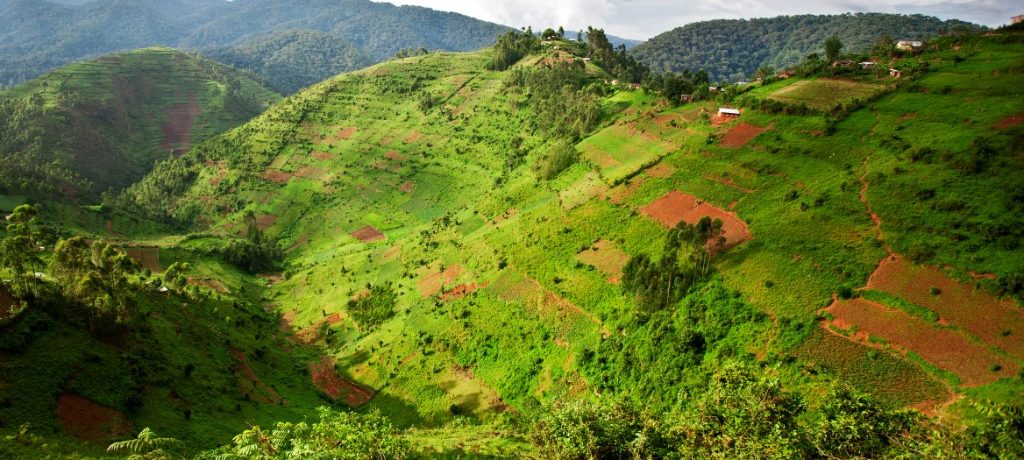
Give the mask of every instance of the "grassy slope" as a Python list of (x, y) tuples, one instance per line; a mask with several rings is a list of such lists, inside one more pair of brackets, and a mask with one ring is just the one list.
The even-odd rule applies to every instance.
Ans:
[[(699, 115), (718, 109), (710, 103), (683, 106), (666, 112), (641, 93), (621, 92), (605, 100), (608, 123), (578, 146), (587, 158), (602, 151), (620, 162), (612, 168), (581, 162), (548, 184), (538, 185), (530, 169), (534, 154), (520, 167), (507, 171), (504, 159), (518, 135), (526, 151), (543, 152), (544, 137), (528, 129), (529, 109), (502, 88), (504, 74), (482, 71), (487, 53), (437, 54), (387, 63), (332, 79), (286, 100), (248, 124), (225, 135), (218, 147), (196, 151), (207, 162), (194, 186), (178, 203), (201, 202), (214, 234), (238, 234), (243, 214), (253, 211), (288, 248), (286, 279), (267, 290), (265, 299), (282, 312), (295, 312), (295, 328), (313, 327), (335, 312), (342, 318), (322, 344), (350, 377), (380, 391), (371, 403), (402, 425), (440, 426), (457, 413), (488, 419), (508, 405), (527, 413), (539, 402), (590, 391), (578, 357), (599, 345), (637, 305), (604, 275), (576, 260), (577, 252), (604, 238), (629, 254), (660, 254), (664, 229), (636, 211), (668, 191), (681, 190), (736, 213), (749, 224), (754, 239), (725, 253), (717, 262), (721, 282), (770, 318), (769, 326), (747, 328), (738, 335), (749, 354), (773, 360), (793, 355), (799, 365), (784, 367), (788, 382), (813, 394), (821, 380), (842, 379), (897, 405), (945, 399), (944, 375), (918, 358), (892, 354), (826, 334), (814, 319), (840, 287), (860, 288), (886, 253), (860, 196), (862, 175), (872, 179), (867, 197), (882, 220), (887, 243), (904, 253), (922, 239), (942, 237), (905, 221), (939, 223), (956, 217), (933, 207), (910, 205), (897, 184), (930, 181), (956, 174), (946, 163), (912, 164), (877, 136), (881, 130), (898, 130), (911, 147), (935, 144), (936, 135), (950, 148), (966, 147), (974, 137), (998, 135), (991, 126), (1003, 117), (1021, 112), (1019, 50), (985, 37), (955, 65), (948, 50), (929, 55), (935, 70), (918, 85), (949, 85), (955, 89), (941, 96), (903, 87), (840, 121), (834, 134), (823, 137), (824, 116), (787, 116), (745, 112), (741, 121), (770, 129), (742, 148), (726, 148), (716, 140), (737, 122), (715, 127)], [(963, 276), (967, 271), (1022, 272), (1019, 250), (982, 243), (958, 245), (943, 241), (931, 260)], [(346, 301), (373, 283), (393, 281), (401, 294), (397, 316), (375, 330), (362, 330), (347, 316)], [(979, 206), (1003, 192), (983, 185), (1015, 181), (1014, 169), (943, 183), (943, 187), (969, 187), (969, 204)], [(464, 283), (481, 287), (462, 299), (425, 298), (421, 293), (443, 272), (442, 292)], [(971, 397), (1001, 397), (1020, 382), (1008, 381), (966, 392)], [(384, 242), (362, 243), (349, 233), (370, 224), (388, 236)], [(426, 113), (418, 108), (419, 91), (429, 91), (446, 102)], [(283, 184), (263, 178), (267, 170), (296, 175)], [(979, 107), (974, 123), (960, 125), (964, 106)], [(839, 339), (836, 349), (815, 345)], [(641, 171), (657, 162), (657, 175)]]
[[(119, 189), (138, 180), (150, 170), (154, 161), (168, 157), (173, 150), (180, 153), (189, 147), (184, 144), (163, 145), (167, 139), (163, 126), (172, 121), (172, 112), (194, 103), (198, 112), (191, 126), (184, 124), (192, 145), (243, 123), (280, 96), (244, 74), (217, 63), (165, 48), (149, 48), (111, 55), (70, 65), (1, 93), (0, 100), (39, 101), (43, 110), (27, 112), (38, 119), (19, 122), (38, 130), (26, 144), (42, 143), (48, 147), (37, 161), (58, 160), (62, 165), (91, 182), (93, 186), (77, 191), (91, 197), (109, 188)], [(27, 156), (30, 149), (23, 145), (2, 153), (13, 156)], [(240, 96), (230, 94), (228, 84), (238, 82)], [(244, 98), (248, 106), (238, 103)]]

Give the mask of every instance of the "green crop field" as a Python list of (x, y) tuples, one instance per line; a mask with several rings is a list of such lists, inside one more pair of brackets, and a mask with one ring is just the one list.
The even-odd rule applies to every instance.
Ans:
[[(191, 264), (181, 280), (142, 270), (89, 282), (130, 283), (137, 297), (109, 314), (130, 316), (123, 343), (105, 343), (86, 321), (56, 309), (30, 309), (0, 326), (15, 332), (0, 342), (0, 432), (13, 434), (22, 421), (63, 449), (98, 454), (107, 439), (79, 445), (65, 433), (54, 396), (73, 394), (129, 415), (136, 433), (144, 426), (188, 442), (187, 455), (234, 442), (231, 435), (273, 421), (312, 423), (317, 405), (389, 420), (414, 454), (426, 457), (553, 457), (543, 434), (558, 427), (571, 404), (618, 402), (672, 417), (645, 423), (679, 423), (741, 399), (723, 389), (756, 374), (743, 393), (772, 396), (726, 417), (749, 417), (794, 394), (792, 431), (819, 429), (837, 385), (844, 384), (878, 402), (862, 412), (912, 408), (945, 422), (980, 419), (972, 404), (990, 399), (1006, 402), (1023, 390), (1020, 317), (1022, 254), (1022, 128), (1011, 120), (1024, 112), (1020, 34), (941, 38), (932, 51), (906, 59), (929, 63), (927, 70), (877, 84), (825, 78), (793, 78), (753, 89), (747, 95), (810, 107), (824, 113), (784, 114), (744, 107), (738, 121), (712, 118), (718, 107), (744, 101), (730, 93), (672, 108), (652, 90), (612, 87), (590, 66), (548, 69), (538, 53), (503, 71), (488, 70), (494, 51), (428, 54), (390, 61), (333, 78), (277, 102), (249, 122), (203, 141), (181, 158), (159, 164), (152, 173), (100, 206), (85, 209), (41, 203), (39, 220), (122, 246), (154, 248), (160, 268)], [(963, 380), (949, 377), (971, 371), (932, 357), (937, 344), (887, 323), (873, 331), (835, 316), (826, 307), (853, 297), (955, 335), (1006, 364)], [(545, 111), (545, 90), (580, 104), (593, 100), (594, 123), (566, 123), (568, 135), (554, 134), (567, 110)], [(982, 315), (998, 311), (1010, 316), (1000, 330), (955, 316), (954, 295)], [(721, 244), (707, 215), (740, 224), (750, 235), (735, 246)], [(887, 280), (922, 273), (933, 290), (896, 289)], [(743, 145), (725, 145), (726, 134), (749, 125), (765, 129)], [(70, 276), (59, 252), (46, 276)], [(675, 203), (658, 207), (663, 197), (693, 197), (694, 209)], [(27, 456), (46, 450), (29, 442), (11, 450)], [(563, 79), (553, 91), (531, 78)], [(660, 218), (687, 223), (668, 231)], [(554, 127), (537, 121), (553, 113)]]

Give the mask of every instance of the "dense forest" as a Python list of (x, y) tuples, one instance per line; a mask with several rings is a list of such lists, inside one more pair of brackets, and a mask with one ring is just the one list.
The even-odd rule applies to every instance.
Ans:
[[(461, 15), (408, 6), (402, 7), (365, 0), (330, 1), (326, 0), (252, 0), (244, 2), (229, 2), (206, 0), (101, 0), (77, 4), (63, 4), (34, 0), (3, 0), (0, 9), (0, 86), (10, 86), (71, 62), (115, 51), (159, 45), (195, 50), (225, 47), (258, 50), (269, 47), (265, 34), (297, 29), (314, 30), (332, 34), (349, 42), (376, 62), (394, 56), (400, 49), (419, 48), (453, 50), (470, 50), (485, 47), (509, 28)], [(263, 63), (271, 75), (278, 75), (275, 63)], [(303, 55), (325, 49), (298, 47)], [(278, 87), (287, 87), (295, 84), (287, 80), (273, 83)], [(332, 67), (317, 68), (318, 75)]]
[(919, 15), (900, 15), (876, 13), (851, 14), (820, 16), (816, 15), (782, 16), (773, 18), (742, 20), (715, 20), (690, 24), (662, 34), (631, 50), (634, 56), (656, 71), (706, 70), (713, 80), (728, 80), (735, 81), (747, 79), (759, 68), (766, 65), (779, 69), (798, 64), (808, 53), (823, 52), (822, 46), (827, 38), (836, 35), (845, 45), (845, 50), (854, 52), (869, 49), (879, 35), (888, 34), (897, 39), (911, 39), (918, 40), (943, 34), (980, 30), (980, 26), (957, 20), (942, 21), (936, 18)]
[(233, 46), (212, 48), (202, 51), (205, 56), (241, 69), (251, 71), (265, 78), (274, 89), (282, 93), (289, 94), (343, 72), (365, 67), (373, 61), (359, 49), (344, 39), (333, 35), (312, 30), (289, 30), (274, 33)]

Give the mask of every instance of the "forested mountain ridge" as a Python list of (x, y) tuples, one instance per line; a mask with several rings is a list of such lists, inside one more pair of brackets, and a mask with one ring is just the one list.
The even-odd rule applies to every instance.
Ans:
[(334, 35), (312, 30), (297, 30), (293, 29), (258, 37), (238, 45), (204, 50), (203, 55), (237, 68), (253, 72), (263, 77), (279, 92), (288, 94), (346, 71), (365, 67), (373, 63), (372, 59), (346, 40)]
[(252, 76), (211, 60), (169, 49), (152, 48), (106, 56), (70, 65), (0, 93), (0, 187), (11, 193), (26, 194), (36, 198), (58, 196), (96, 200), (103, 191), (117, 191), (135, 182), (149, 172), (155, 161), (184, 153), (192, 145), (244, 122), (261, 112), (279, 96)]
[[(293, 29), (315, 30), (337, 36), (356, 46), (375, 62), (390, 58), (400, 49), (415, 48), (450, 50), (471, 50), (486, 46), (508, 28), (461, 15), (408, 6), (399, 7), (367, 0), (251, 0), (230, 2), (220, 1), (148, 0), (99, 0), (77, 4), (58, 4), (43, 0), (5, 0), (0, 16), (0, 85), (13, 85), (70, 62), (111, 52), (159, 45), (199, 51), (230, 46), (251, 47), (247, 42), (263, 40), (265, 35)], [(313, 52), (314, 48), (301, 51), (303, 55)], [(317, 69), (320, 74), (332, 67)]]
[(633, 55), (656, 71), (706, 70), (713, 80), (746, 81), (761, 66), (768, 65), (781, 69), (797, 64), (810, 52), (822, 53), (822, 45), (828, 37), (835, 35), (841, 39), (847, 51), (863, 51), (871, 47), (879, 36), (886, 34), (897, 40), (903, 39), (920, 40), (948, 33), (974, 31), (981, 30), (980, 26), (957, 20), (942, 21), (934, 17), (877, 13), (858, 13), (839, 15), (803, 15), (753, 19), (704, 21), (687, 25), (661, 34), (630, 50)]

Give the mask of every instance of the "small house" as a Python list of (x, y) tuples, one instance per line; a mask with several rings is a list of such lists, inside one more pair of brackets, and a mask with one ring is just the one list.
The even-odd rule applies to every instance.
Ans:
[(777, 72), (777, 77), (781, 79), (786, 79), (794, 77), (796, 74), (796, 72), (792, 70), (786, 69), (788, 70), (784, 70)]
[(641, 84), (639, 83), (631, 83), (630, 86), (630, 88), (634, 90), (638, 90), (641, 89)]
[(611, 81), (611, 85), (616, 86), (618, 86), (620, 83), (621, 82), (617, 79)]
[(860, 62), (859, 65), (861, 68), (865, 70), (872, 69), (877, 65), (877, 63), (869, 61), (864, 61), (866, 62)]
[(923, 47), (923, 43), (921, 41), (905, 40), (901, 40), (897, 42), (896, 47), (898, 50), (907, 51), (913, 51), (919, 49)]
[(733, 108), (726, 108), (722, 107), (724, 108), (719, 108), (718, 113), (719, 117), (728, 118), (735, 118), (739, 117), (741, 113), (740, 110)]
[(899, 69), (890, 68), (889, 71), (890, 77), (896, 78), (900, 78), (902, 77), (902, 73)]

